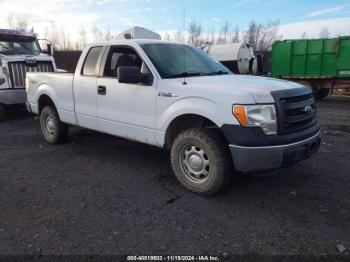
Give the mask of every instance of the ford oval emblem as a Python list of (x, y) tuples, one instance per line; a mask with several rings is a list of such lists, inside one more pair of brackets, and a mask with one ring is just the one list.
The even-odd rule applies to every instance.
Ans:
[(307, 115), (308, 114), (312, 112), (313, 108), (312, 106), (308, 105), (309, 106), (305, 106), (304, 111)]

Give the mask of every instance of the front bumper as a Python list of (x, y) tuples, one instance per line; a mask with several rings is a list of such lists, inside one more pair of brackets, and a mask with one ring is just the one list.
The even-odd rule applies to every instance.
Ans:
[(27, 100), (27, 97), (25, 89), (5, 89), (1, 90), (0, 88), (0, 104), (10, 105), (17, 104), (25, 104)]
[(308, 158), (311, 155), (316, 152), (320, 144), (321, 138), (320, 131), (316, 135), (298, 142), (282, 145), (250, 147), (234, 145), (230, 145), (230, 149), (235, 169), (238, 171), (246, 172), (267, 171), (289, 166), (295, 163)]

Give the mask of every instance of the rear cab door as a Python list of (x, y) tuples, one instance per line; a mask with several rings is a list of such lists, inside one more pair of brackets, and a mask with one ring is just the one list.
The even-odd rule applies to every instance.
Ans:
[(96, 45), (98, 46), (92, 46), (85, 49), (81, 56), (82, 58), (77, 65), (77, 69), (75, 73), (73, 87), (73, 93), (75, 104), (75, 113), (78, 125), (89, 129), (98, 130), (97, 109), (97, 80), (102, 57), (106, 47)]

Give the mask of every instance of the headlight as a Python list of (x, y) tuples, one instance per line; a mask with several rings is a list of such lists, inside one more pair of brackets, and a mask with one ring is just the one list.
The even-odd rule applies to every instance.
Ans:
[(276, 110), (274, 105), (233, 105), (233, 113), (239, 121), (242, 126), (258, 126), (262, 128), (266, 135), (277, 134), (276, 111)]

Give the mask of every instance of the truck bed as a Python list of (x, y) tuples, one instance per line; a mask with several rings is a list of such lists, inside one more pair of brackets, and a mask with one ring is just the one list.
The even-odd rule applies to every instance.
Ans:
[(39, 113), (38, 103), (40, 98), (41, 98), (45, 95), (49, 96), (57, 107), (57, 110), (62, 120), (75, 125), (74, 106), (73, 84), (74, 74), (72, 73), (59, 73), (28, 73), (26, 77), (27, 103), (29, 103), (33, 113)]

